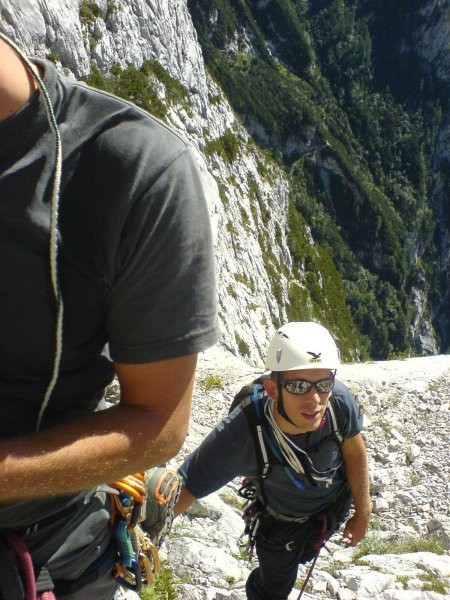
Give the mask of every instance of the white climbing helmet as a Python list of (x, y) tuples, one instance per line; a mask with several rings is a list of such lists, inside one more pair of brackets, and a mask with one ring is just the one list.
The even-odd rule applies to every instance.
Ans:
[(316, 322), (290, 322), (279, 328), (271, 339), (267, 352), (265, 365), (267, 370), (276, 371), (286, 371), (300, 369), (316, 369), (320, 368), (336, 370), (340, 365), (339, 351), (332, 337), (326, 328)]

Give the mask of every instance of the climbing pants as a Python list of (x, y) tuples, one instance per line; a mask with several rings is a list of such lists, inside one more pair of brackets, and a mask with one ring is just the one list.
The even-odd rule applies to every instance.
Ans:
[[(321, 530), (323, 521), (320, 516), (310, 517), (305, 523), (283, 522), (267, 514), (262, 518), (256, 538), (256, 551), (258, 558), (259, 566), (251, 572), (246, 584), (246, 591), (248, 600), (286, 600), (296, 581), (298, 566), (313, 559), (321, 542)], [(328, 530), (324, 537), (327, 539), (337, 530), (347, 517), (351, 501), (350, 493), (345, 493), (326, 511)]]

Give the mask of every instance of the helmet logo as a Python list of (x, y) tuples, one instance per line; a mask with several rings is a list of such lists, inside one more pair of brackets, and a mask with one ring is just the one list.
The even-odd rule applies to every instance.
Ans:
[(277, 363), (279, 363), (281, 359), (282, 351), (282, 350), (280, 347), (277, 351), (276, 355), (276, 359)]
[(310, 363), (321, 362), (321, 352), (319, 353), (318, 354), (313, 352), (307, 351), (307, 354), (309, 354), (313, 357), (309, 359), (309, 361)]

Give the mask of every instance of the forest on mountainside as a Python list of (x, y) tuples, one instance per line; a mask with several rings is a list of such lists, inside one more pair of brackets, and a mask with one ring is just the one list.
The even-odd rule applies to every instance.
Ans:
[[(445, 352), (449, 345), (448, 265), (443, 254), (450, 224), (450, 157), (437, 159), (435, 153), (438, 132), (449, 109), (449, 83), (438, 78), (434, 69), (414, 49), (414, 34), (423, 25), (422, 2), (382, 0), (376, 3), (363, 0), (187, 0), (210, 73), (220, 85), (252, 136), (288, 174), (291, 184), (288, 240), (296, 264), (295, 275), (301, 286), (290, 285), (288, 316), (293, 319), (319, 318), (349, 342), (361, 348), (361, 357), (384, 358), (424, 352), (419, 333), (412, 327), (420, 310), (432, 320), (440, 352)], [(435, 2), (433, 18), (449, 14), (444, 2)], [(306, 241), (306, 228), (311, 230), (315, 243), (314, 253)], [(306, 285), (311, 300), (307, 304), (302, 291)]]

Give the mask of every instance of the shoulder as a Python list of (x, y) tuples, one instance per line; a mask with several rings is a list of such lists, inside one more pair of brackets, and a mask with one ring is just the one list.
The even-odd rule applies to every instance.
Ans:
[(345, 417), (355, 410), (358, 405), (354, 396), (349, 388), (344, 384), (338, 380), (335, 380), (335, 384), (333, 389), (332, 398), (333, 406), (338, 415), (341, 415)]
[(360, 407), (356, 399), (350, 389), (340, 381), (336, 380), (332, 396), (332, 403), (340, 426), (345, 430), (349, 425), (352, 432), (355, 427), (362, 428), (362, 415)]
[(351, 404), (355, 402), (354, 396), (350, 389), (343, 383), (336, 379), (335, 382), (332, 395), (333, 399), (339, 404)]
[(78, 136), (81, 143), (90, 143), (90, 148), (107, 155), (109, 159), (116, 159), (123, 169), (130, 169), (135, 165), (138, 170), (141, 161), (145, 161), (147, 179), (156, 178), (180, 156), (188, 154), (189, 144), (179, 133), (152, 115), (129, 102), (107, 92), (96, 89), (77, 81), (60, 80), (65, 92), (63, 108), (65, 121), (69, 125), (68, 129)]
[(255, 412), (254, 405), (251, 394), (240, 398), (238, 403), (234, 405), (227, 416), (218, 424), (217, 428), (232, 428), (249, 429), (249, 421), (251, 421)]
[[(235, 410), (220, 421), (209, 433), (202, 443), (203, 448), (210, 447), (220, 448), (222, 452), (228, 453), (231, 452), (234, 456), (249, 455), (254, 444), (250, 426), (242, 406), (238, 406)], [(223, 457), (226, 461), (230, 457)]]

